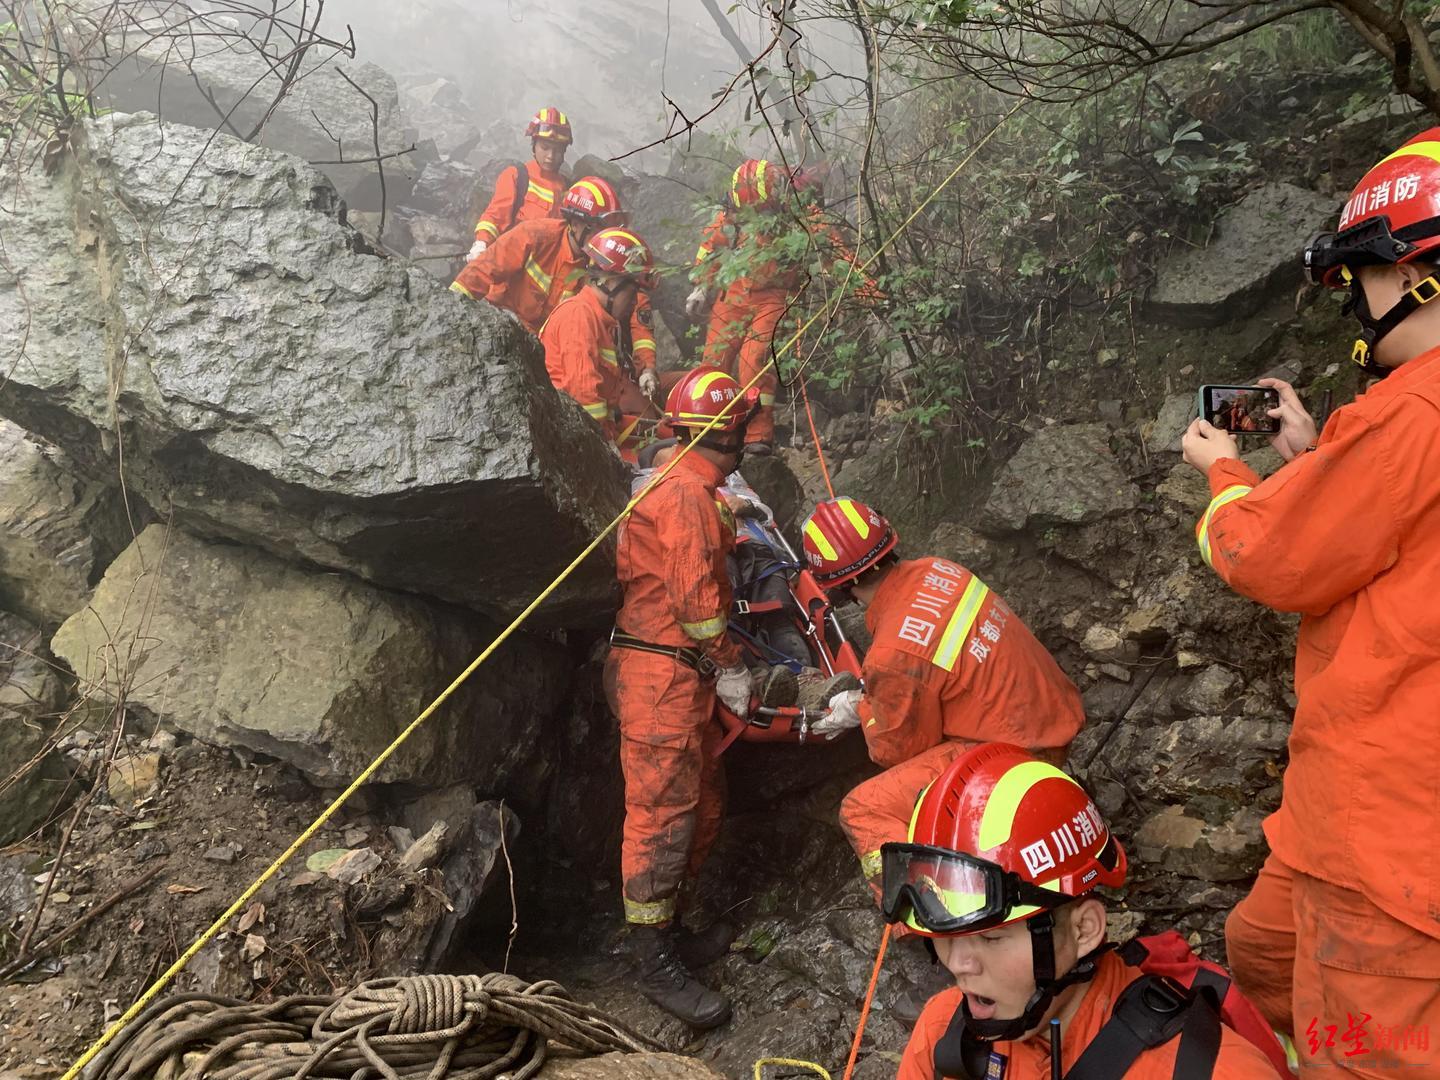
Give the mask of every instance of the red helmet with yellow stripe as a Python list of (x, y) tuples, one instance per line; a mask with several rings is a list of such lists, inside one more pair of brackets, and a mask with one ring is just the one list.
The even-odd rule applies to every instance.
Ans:
[(718, 421), (709, 429), (711, 433), (732, 433), (744, 429), (752, 407), (745, 399), (740, 384), (730, 375), (717, 367), (701, 365), (688, 372), (672, 387), (666, 402), (665, 419), (672, 427), (699, 430), (718, 416)]
[(544, 107), (539, 110), (530, 121), (526, 129), (526, 136), (532, 140), (539, 139), (558, 142), (567, 145), (573, 142), (572, 130), (566, 114), (554, 107)]
[(567, 190), (561, 203), (561, 215), (567, 219), (586, 225), (624, 224), (625, 217), (618, 194), (609, 182), (599, 177), (589, 176), (576, 181)]
[(828, 588), (840, 587), (873, 566), (896, 546), (899, 537), (886, 518), (877, 511), (854, 499), (842, 497), (820, 503), (803, 525), (801, 545), (816, 582)]
[(749, 159), (740, 165), (733, 174), (730, 195), (730, 204), (735, 207), (759, 209), (768, 208), (778, 205), (781, 195), (788, 190), (790, 179), (788, 172), (783, 168), (763, 159)]
[(643, 290), (654, 286), (654, 260), (649, 248), (639, 236), (625, 228), (612, 227), (603, 229), (585, 241), (584, 250), (593, 269), (601, 273), (635, 281)]

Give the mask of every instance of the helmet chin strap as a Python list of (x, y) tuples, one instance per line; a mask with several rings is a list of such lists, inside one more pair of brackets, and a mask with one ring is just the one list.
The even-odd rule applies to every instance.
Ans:
[(968, 1002), (962, 1001), (961, 1008), (965, 1014), (965, 1033), (985, 1042), (1019, 1039), (1041, 1025), (1058, 995), (1071, 986), (1092, 980), (1096, 973), (1100, 956), (1112, 947), (1108, 942), (1080, 959), (1070, 971), (1060, 978), (1055, 975), (1054, 929), (1055, 923), (1052, 911), (1042, 911), (1027, 920), (1032, 948), (1032, 963), (1036, 987), (1021, 1016), (1007, 1020), (981, 1020), (970, 1017)]
[(1352, 348), (1352, 360), (1371, 378), (1385, 378), (1393, 369), (1377, 363), (1374, 358), (1374, 351), (1379, 342), (1414, 312), (1440, 295), (1440, 281), (1434, 276), (1428, 276), (1411, 288), (1381, 317), (1375, 318), (1370, 312), (1364, 292), (1357, 277), (1350, 280), (1350, 296), (1343, 310), (1354, 317), (1360, 324), (1362, 329)]

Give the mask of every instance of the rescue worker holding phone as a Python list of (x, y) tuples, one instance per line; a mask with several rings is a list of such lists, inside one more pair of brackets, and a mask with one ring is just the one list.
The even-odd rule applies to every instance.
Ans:
[(1280, 431), (1271, 442), (1287, 464), (1263, 481), (1240, 460), (1234, 438), (1199, 419), (1183, 439), (1184, 458), (1207, 476), (1213, 498), (1196, 527), (1201, 556), (1236, 591), (1275, 609), (1301, 613), (1295, 672), (1296, 707), (1281, 807), (1264, 822), (1270, 853), (1251, 892), (1226, 922), (1228, 956), (1239, 982), (1277, 1028), (1294, 1034), (1305, 1065), (1332, 1066), (1353, 1076), (1440, 1075), (1440, 1041), (1393, 1056), (1347, 1054), (1347, 1043), (1324, 1037), (1324, 1028), (1357, 1017), (1383, 1025), (1440, 1025), (1440, 859), (1432, 840), (1440, 826), (1440, 580), (1440, 305), (1431, 303), (1440, 293), (1440, 127), (1408, 142), (1365, 174), (1341, 214), (1339, 232), (1319, 235), (1305, 251), (1306, 267), (1314, 283), (1351, 290), (1348, 308), (1362, 325), (1352, 358), (1379, 381), (1330, 417), (1321, 435), (1290, 384), (1263, 380), (1280, 393)]
[(626, 805), (622, 847), (622, 889), (630, 955), (635, 965), (638, 989), (655, 1004), (697, 1028), (713, 1028), (729, 1019), (730, 1002), (696, 978), (692, 969), (717, 958), (729, 944), (728, 928), (718, 924), (709, 935), (690, 935), (678, 922), (682, 886), (694, 881), (719, 831), (724, 802), (723, 773), (717, 751), (724, 732), (714, 711), (717, 699), (743, 720), (749, 714), (753, 680), (727, 627), (732, 593), (725, 562), (734, 545), (734, 523), (716, 491), (741, 460), (749, 409), (738, 383), (725, 372), (701, 366), (685, 374), (667, 396), (666, 418), (687, 452), (663, 472), (620, 527), (616, 563), (623, 597), (604, 671), (607, 700), (619, 722)]
[(884, 516), (859, 501), (843, 497), (820, 503), (802, 527), (802, 548), (815, 580), (829, 592), (847, 594), (862, 606), (873, 641), (863, 661), (864, 690), (847, 690), (832, 697), (829, 714), (812, 725), (812, 732), (830, 739), (850, 728), (862, 729), (871, 759), (887, 770), (854, 788), (841, 803), (840, 822), (860, 861), (862, 874), (879, 895), (882, 843), (903, 839), (917, 792), (977, 742), (1001, 740), (1026, 746), (1056, 764), (1063, 763), (1068, 746), (1084, 725), (1083, 707), (1076, 687), (1005, 601), (966, 568), (936, 557), (901, 562), (895, 550), (899, 537)]

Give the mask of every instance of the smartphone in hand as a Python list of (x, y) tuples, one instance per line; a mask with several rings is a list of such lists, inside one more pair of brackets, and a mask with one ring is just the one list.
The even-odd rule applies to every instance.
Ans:
[(1199, 415), (1216, 427), (1234, 434), (1257, 434), (1274, 435), (1280, 431), (1280, 420), (1268, 415), (1268, 411), (1279, 407), (1279, 392), (1273, 388), (1256, 386), (1204, 385), (1199, 388), (1198, 400)]

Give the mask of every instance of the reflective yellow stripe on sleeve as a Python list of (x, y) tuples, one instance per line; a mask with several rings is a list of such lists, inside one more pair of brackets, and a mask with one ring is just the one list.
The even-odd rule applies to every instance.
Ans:
[(605, 348), (601, 348), (600, 353), (602, 361), (612, 367), (618, 367), (617, 354), (615, 349)]
[(499, 232), (498, 227), (488, 221), (482, 220), (476, 223), (475, 232), (478, 238), (480, 238), (480, 233), (484, 233), (492, 240), (498, 236)]
[(472, 299), (475, 299), (475, 295), (457, 280), (449, 286), (450, 290)]
[(945, 671), (953, 671), (962, 649), (978, 616), (981, 607), (990, 592), (989, 587), (972, 574), (930, 661)]
[(636, 351), (643, 350), (647, 350), (654, 351), (656, 347), (655, 341), (650, 338), (638, 338), (633, 340), (632, 345), (632, 349)]
[(598, 420), (605, 420), (609, 414), (609, 408), (607, 404), (602, 402), (582, 406), (587, 414)]
[(546, 273), (533, 257), (527, 257), (525, 268), (527, 274), (542, 292), (548, 294), (552, 283), (552, 276)]
[(726, 622), (724, 615), (718, 615), (712, 618), (693, 623), (680, 622), (680, 626), (685, 633), (695, 641), (706, 641), (719, 635), (725, 630)]
[(673, 898), (650, 902), (633, 901), (627, 898), (624, 901), (625, 918), (628, 923), (644, 925), (656, 925), (668, 922), (673, 918), (675, 911), (675, 902)]
[(1253, 490), (1253, 485), (1234, 484), (1224, 489), (1212, 499), (1204, 514), (1197, 525), (1197, 540), (1202, 558), (1207, 566), (1213, 567), (1209, 530), (1212, 518), (1216, 511), (1227, 504), (1245, 496)]
[(860, 855), (859, 859), (863, 876), (867, 881), (883, 875), (883, 865), (882, 854), (878, 849)]

